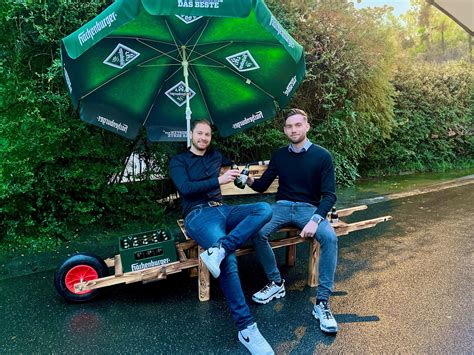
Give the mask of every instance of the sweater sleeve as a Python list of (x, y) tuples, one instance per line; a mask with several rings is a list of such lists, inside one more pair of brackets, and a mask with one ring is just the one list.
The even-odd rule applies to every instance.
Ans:
[(275, 179), (278, 175), (278, 171), (275, 162), (274, 158), (276, 154), (277, 153), (274, 153), (271, 159), (267, 168), (263, 174), (259, 179), (255, 179), (254, 182), (251, 187), (254, 191), (261, 192), (261, 193), (265, 192)]
[(174, 156), (170, 162), (170, 166), (169, 170), (170, 176), (178, 191), (180, 195), (185, 197), (199, 193), (206, 193), (214, 190), (220, 186), (219, 182), (217, 177), (211, 177), (207, 179), (199, 181), (191, 181), (189, 178), (186, 167), (184, 161), (177, 156)]
[(326, 218), (327, 215), (336, 202), (337, 199), (336, 194), (336, 190), (335, 171), (332, 159), (330, 154), (328, 153), (325, 158), (322, 164), (322, 169), (320, 177), (321, 179), (321, 200), (319, 206), (315, 212), (317, 214), (324, 218)]

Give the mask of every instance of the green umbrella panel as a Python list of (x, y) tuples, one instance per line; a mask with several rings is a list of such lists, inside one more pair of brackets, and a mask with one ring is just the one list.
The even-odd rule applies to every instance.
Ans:
[(80, 118), (87, 122), (130, 138), (136, 137), (141, 127), (145, 126), (148, 138), (154, 141), (173, 141), (186, 140), (190, 119), (208, 119), (216, 126), (222, 136), (228, 136), (246, 129), (275, 116), (278, 110), (286, 106), (305, 74), (303, 49), (283, 28), (268, 9), (263, 0), (214, 0), (198, 1), (164, 0), (160, 1), (142, 0), (118, 0), (90, 22), (62, 40), (61, 53), (65, 79), (74, 105), (79, 108)]

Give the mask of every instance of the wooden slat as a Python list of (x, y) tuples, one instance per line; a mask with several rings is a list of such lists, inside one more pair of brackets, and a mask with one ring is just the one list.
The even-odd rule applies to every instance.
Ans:
[(294, 243), (293, 245), (289, 245), (286, 250), (286, 265), (292, 267), (294, 267), (296, 263), (296, 246)]
[[(339, 219), (341, 217), (345, 217), (353, 214), (354, 212), (364, 210), (368, 208), (367, 205), (360, 205), (358, 206), (352, 207), (339, 210), (337, 210), (338, 215)], [(330, 217), (330, 213), (329, 212), (328, 217)]]
[(309, 250), (308, 263), (308, 276), (307, 283), (309, 287), (317, 287), (318, 283), (318, 266), (320, 250), (320, 244), (313, 238), (312, 238)]
[[(268, 166), (269, 160), (265, 161), (259, 162), (259, 165), (253, 164), (249, 166), (249, 171), (250, 175), (258, 177), (260, 176), (267, 170)], [(225, 173), (226, 171), (230, 169), (230, 167), (222, 167), (220, 171), (221, 174)], [(245, 165), (238, 165), (238, 169), (241, 171), (244, 169)]]
[[(210, 273), (207, 268), (205, 264), (200, 260), (202, 259), (198, 257), (199, 266), (198, 267), (199, 276), (198, 278), (199, 300), (202, 301), (208, 301), (210, 298)], [(204, 250), (203, 248), (199, 246), (198, 249), (198, 254), (200, 254), (205, 251)]]
[[(245, 186), (244, 190), (237, 187), (233, 184), (233, 183), (228, 183), (230, 184), (221, 185), (221, 192), (223, 196), (249, 195), (256, 195), (260, 193), (252, 190), (249, 186)], [(269, 187), (264, 193), (275, 193), (277, 192), (278, 184), (278, 179), (275, 179)]]
[(114, 263), (115, 277), (119, 277), (123, 275), (123, 271), (121, 258), (120, 254), (116, 254), (114, 258)]
[(176, 248), (179, 260), (182, 262), (186, 261), (188, 258), (186, 256), (182, 247), (178, 242), (176, 245)]
[[(187, 242), (193, 241), (194, 243), (194, 247), (190, 247), (188, 250), (188, 255), (189, 259), (200, 261), (196, 259), (198, 259), (198, 244), (194, 240), (190, 240)], [(193, 269), (189, 269), (189, 276), (192, 277), (199, 277), (198, 268), (191, 268)], [(199, 262), (197, 263), (198, 267), (200, 266)]]
[[(273, 240), (269, 241), (271, 247), (274, 249), (285, 247), (302, 243), (306, 241), (307, 240), (298, 236), (294, 237), (277, 239), (278, 240)], [(252, 245), (248, 245), (240, 248), (236, 251), (236, 255), (239, 256), (248, 254), (253, 252), (254, 250), (253, 246)]]
[(335, 229), (338, 236), (345, 235), (349, 234), (351, 232), (360, 230), (374, 227), (375, 226), (379, 223), (391, 220), (393, 216), (382, 216), (384, 217), (373, 218), (375, 219), (366, 220), (349, 224), (342, 225)]
[(190, 239), (187, 235), (185, 231), (184, 225), (184, 221), (185, 220), (181, 219), (177, 221), (179, 227), (182, 233), (185, 237), (185, 238), (189, 240)]
[(81, 282), (74, 285), (75, 291), (85, 291), (114, 285), (123, 283), (127, 284), (152, 279), (153, 277), (158, 278), (160, 277), (160, 269), (165, 268), (165, 275), (177, 273), (185, 269), (197, 266), (197, 260), (189, 260), (181, 264), (179, 261), (165, 265), (151, 268), (139, 271), (127, 272), (122, 275), (123, 276), (115, 277), (114, 275), (85, 282)]
[(107, 267), (112, 268), (110, 267), (114, 267), (115, 261), (115, 259), (113, 258), (106, 258), (108, 259), (104, 259), (104, 261)]
[(151, 272), (144, 275), (142, 279), (142, 282), (145, 283), (153, 282), (159, 280), (165, 279), (167, 278), (167, 274), (166, 267), (163, 267), (163, 266)]

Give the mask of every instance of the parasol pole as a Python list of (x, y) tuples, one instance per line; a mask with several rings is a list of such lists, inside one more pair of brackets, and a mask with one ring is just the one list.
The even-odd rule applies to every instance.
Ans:
[(188, 80), (189, 74), (188, 69), (189, 63), (186, 56), (186, 51), (185, 53), (186, 47), (182, 45), (182, 63), (184, 74), (185, 83), (186, 103), (186, 112), (187, 134), (187, 146), (189, 149), (190, 145), (190, 124), (192, 112), (190, 106), (190, 99), (189, 84)]

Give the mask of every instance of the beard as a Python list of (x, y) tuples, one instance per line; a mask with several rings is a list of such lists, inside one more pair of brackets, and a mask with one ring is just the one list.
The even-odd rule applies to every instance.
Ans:
[(210, 142), (206, 143), (208, 144), (203, 143), (199, 143), (196, 141), (192, 140), (191, 143), (194, 148), (199, 151), (206, 151), (210, 144)]
[(306, 139), (306, 135), (301, 135), (293, 137), (288, 137), (291, 142), (291, 143), (296, 144), (298, 144), (302, 142)]

